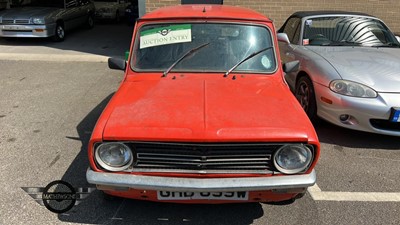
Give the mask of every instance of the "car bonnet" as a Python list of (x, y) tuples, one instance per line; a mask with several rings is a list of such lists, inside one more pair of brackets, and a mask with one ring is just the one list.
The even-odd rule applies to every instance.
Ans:
[(159, 140), (182, 141), (296, 141), (306, 142), (309, 136), (315, 137), (315, 132), (310, 122), (302, 109), (294, 97), (283, 83), (275, 82), (268, 82), (268, 80), (235, 80), (224, 78), (218, 80), (174, 80), (164, 79), (153, 81), (125, 82), (113, 98), (112, 102), (113, 108), (103, 132), (103, 138), (107, 140)]
[(308, 46), (307, 48), (313, 51), (322, 57), (330, 63), (344, 80), (351, 80), (368, 86), (379, 92), (385, 92), (400, 93), (400, 48), (387, 48), (383, 47), (379, 48), (375, 47), (337, 47)]

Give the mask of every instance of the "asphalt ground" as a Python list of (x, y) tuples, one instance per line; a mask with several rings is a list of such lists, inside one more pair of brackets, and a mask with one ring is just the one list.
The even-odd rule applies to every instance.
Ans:
[[(316, 168), (318, 177), (317, 186), (321, 192), (316, 191), (315, 186), (301, 199), (290, 205), (283, 206), (258, 203), (213, 205), (188, 205), (148, 202), (125, 199), (105, 200), (99, 191), (94, 191), (80, 204), (63, 214), (52, 213), (25, 192), (21, 187), (43, 187), (55, 180), (64, 180), (76, 187), (92, 187), (86, 182), (85, 173), (87, 166), (86, 147), (92, 130), (98, 117), (117, 88), (123, 75), (123, 71), (114, 71), (107, 68), (106, 59), (110, 56), (123, 56), (125, 49), (129, 48), (131, 27), (124, 25), (102, 24), (91, 30), (77, 30), (69, 34), (65, 42), (55, 43), (48, 40), (27, 39), (7, 40), (0, 39), (0, 182), (2, 186), (0, 194), (0, 224), (224, 224), (386, 224), (400, 224), (400, 199), (396, 200), (400, 191), (400, 174), (398, 166), (400, 161), (400, 138), (366, 133), (348, 130), (322, 122), (315, 125), (322, 147), (321, 158)], [(371, 199), (367, 198), (379, 194), (379, 198)], [(346, 194), (357, 197), (350, 199)]]

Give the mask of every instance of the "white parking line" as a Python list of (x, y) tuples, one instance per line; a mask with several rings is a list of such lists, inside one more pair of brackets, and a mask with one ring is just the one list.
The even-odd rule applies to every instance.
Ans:
[(392, 192), (333, 192), (329, 191), (325, 192), (320, 189), (316, 183), (314, 186), (308, 188), (308, 191), (312, 198), (317, 201), (360, 201), (367, 202), (365, 201), (372, 202), (400, 202), (400, 193)]
[(109, 57), (100, 55), (88, 54), (34, 54), (12, 53), (0, 53), (0, 60), (24, 61), (39, 61), (62, 62), (107, 62), (107, 61)]

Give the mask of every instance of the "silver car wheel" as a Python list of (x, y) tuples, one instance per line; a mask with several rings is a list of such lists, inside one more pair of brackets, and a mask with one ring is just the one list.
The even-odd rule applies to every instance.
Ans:
[(63, 41), (65, 38), (65, 31), (63, 26), (62, 23), (58, 23), (56, 26), (55, 31), (55, 35), (53, 36), (53, 40), (56, 41)]
[(296, 93), (296, 97), (303, 109), (306, 111), (308, 110), (310, 94), (310, 91), (308, 86), (304, 81), (300, 83), (299, 84), (298, 90)]
[(58, 26), (57, 29), (56, 33), (57, 31), (57, 36), (61, 39), (63, 39), (65, 35), (65, 34), (64, 30), (62, 26)]
[(316, 103), (314, 90), (312, 82), (307, 76), (302, 76), (298, 81), (296, 85), (295, 94), (295, 96), (298, 101), (308, 116), (311, 121), (316, 121), (317, 119), (317, 107)]

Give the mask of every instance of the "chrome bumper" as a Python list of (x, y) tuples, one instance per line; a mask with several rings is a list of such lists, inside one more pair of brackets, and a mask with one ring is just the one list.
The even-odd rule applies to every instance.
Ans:
[(56, 24), (36, 25), (12, 25), (6, 24), (8, 25), (0, 25), (0, 37), (47, 37), (54, 36), (55, 34), (55, 28)]
[(87, 181), (92, 184), (108, 186), (117, 188), (130, 188), (142, 190), (179, 191), (206, 192), (237, 191), (257, 191), (281, 189), (289, 189), (306, 188), (315, 184), (316, 180), (316, 174), (314, 170), (309, 174), (291, 175), (268, 177), (235, 178), (182, 178), (172, 177), (146, 176), (127, 174), (119, 174), (104, 172), (96, 172), (88, 168), (86, 175)]

